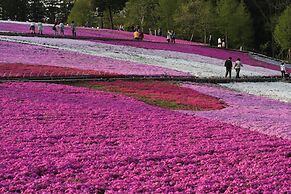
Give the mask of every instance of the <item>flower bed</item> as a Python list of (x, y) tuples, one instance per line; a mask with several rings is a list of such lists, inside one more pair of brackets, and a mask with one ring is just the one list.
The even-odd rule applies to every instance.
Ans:
[[(106, 29), (87, 28), (82, 27), (78, 27), (77, 30), (77, 38), (80, 37), (102, 38), (115, 39), (120, 39), (133, 40), (133, 33), (131, 32)], [(0, 19), (0, 32), (7, 32), (26, 33), (30, 33), (29, 28), (31, 23), (27, 22), (2, 21)], [(161, 42), (167, 42), (166, 38), (161, 36), (156, 36), (144, 34), (144, 40), (146, 41)], [(54, 35), (54, 31), (52, 29), (53, 25), (51, 24), (44, 24), (43, 27), (44, 25), (43, 33), (47, 35)], [(182, 44), (191, 44), (200, 45), (200, 43), (196, 43), (177, 39), (176, 42)], [(65, 26), (65, 35), (72, 35), (71, 30), (69, 26)]]
[[(274, 70), (279, 71), (279, 67), (267, 61), (263, 61), (257, 60), (251, 57), (246, 53), (215, 48), (211, 48), (203, 45), (204, 44), (189, 42), (190, 41), (177, 40), (177, 44), (167, 44), (165, 38), (159, 36), (145, 35), (145, 41), (150, 41), (148, 42), (114, 40), (110, 41), (104, 41), (107, 43), (117, 45), (124, 45), (150, 49), (167, 50), (179, 52), (196, 54), (224, 60), (231, 56), (234, 60), (239, 57), (245, 65), (246, 64), (258, 67), (262, 67)], [(77, 30), (78, 36), (97, 38), (122, 39), (132, 40), (132, 34), (131, 32), (111, 30), (109, 29), (103, 29), (99, 30), (90, 28), (80, 28)], [(0, 31), (11, 32), (15, 32), (24, 33), (29, 32), (29, 27), (30, 23), (20, 22), (4, 21), (0, 21)], [(52, 24), (44, 24), (44, 34), (53, 34), (52, 28)], [(65, 30), (66, 35), (71, 35), (71, 31), (69, 27), (66, 27)], [(287, 71), (291, 71), (289, 67)]]
[(141, 81), (137, 82), (119, 81), (112, 82), (91, 82), (84, 85), (98, 89), (107, 91), (120, 93), (134, 98), (145, 102), (151, 104), (166, 108), (175, 109), (194, 110), (196, 111), (221, 109), (226, 107), (226, 104), (222, 101), (216, 98), (206, 95), (200, 93), (196, 91), (189, 89), (180, 87), (176, 84), (171, 84), (166, 82), (152, 81)]
[(150, 106), (132, 99), (114, 94), (80, 88), (40, 83), (8, 83), (0, 85), (1, 128), (0, 157), (1, 164), (0, 193), (66, 193), (93, 193), (104, 189), (106, 193), (168, 193), (172, 192), (191, 193), (262, 193), (266, 192), (277, 193), (284, 193), (290, 190), (290, 179), (288, 172), (290, 165), (290, 141), (271, 137), (223, 123)]
[[(0, 38), (4, 41), (9, 41), (30, 44), (34, 44), (40, 46), (65, 50), (67, 51), (71, 51), (88, 55), (92, 55), (100, 57), (106, 57), (115, 60), (127, 61), (128, 62), (140, 64), (145, 64), (152, 67), (153, 66), (170, 69), (176, 71), (186, 74), (190, 74), (197, 77), (217, 77), (224, 76), (225, 72), (224, 61), (219, 59), (212, 58), (194, 54), (184, 53), (169, 51), (156, 50), (144, 49), (128, 46), (113, 45), (86, 41), (62, 39), (52, 39), (32, 37), (8, 37), (2, 36)], [(242, 71), (242, 75), (251, 76), (261, 76), (278, 75), (280, 72), (258, 67), (245, 65)]]
[[(183, 85), (186, 87), (205, 94), (211, 95), (215, 97), (220, 98), (230, 106), (226, 108), (219, 111), (195, 112), (192, 113), (188, 112), (190, 114), (229, 123), (248, 129), (269, 135), (274, 136), (291, 139), (291, 122), (290, 118), (291, 112), (291, 104), (252, 95), (246, 94), (240, 92), (232, 91), (222, 87), (211, 87), (200, 85)], [(251, 88), (251, 83), (247, 85)]]
[[(83, 54), (81, 53), (66, 51), (59, 49), (46, 48), (39, 46), (26, 44), (22, 44), (10, 42), (0, 41), (0, 63), (6, 63), (12, 64), (19, 63), (31, 65), (42, 65), (64, 67), (77, 69), (81, 72), (84, 70), (91, 70), (109, 73), (111, 74), (130, 75), (173, 75), (177, 76), (182, 75), (189, 75), (182, 72), (175, 71), (170, 69), (146, 65), (127, 61), (117, 60), (106, 57), (101, 57)], [(23, 72), (18, 72), (21, 74)]]
[(221, 85), (238, 91), (254, 95), (268, 97), (273, 99), (291, 103), (291, 85), (290, 83), (280, 82), (270, 82), (272, 83), (266, 82), (261, 82), (259, 83), (241, 83), (221, 84)]
[[(109, 44), (118, 45), (123, 45), (136, 47), (140, 48), (160, 50), (165, 50), (185, 53), (196, 54), (209, 57), (216, 59), (226, 60), (230, 57), (232, 57), (234, 61), (238, 58), (240, 58), (243, 64), (246, 64), (257, 67), (261, 67), (273, 70), (279, 71), (280, 69), (278, 66), (268, 62), (268, 61), (257, 60), (249, 55), (248, 53), (223, 49), (207, 47), (208, 46), (197, 45), (175, 44), (163, 44), (148, 42), (143, 42), (125, 41), (119, 40), (103, 41), (97, 40), (94, 42), (101, 42)], [(291, 70), (291, 67), (287, 69)]]
[(0, 77), (31, 77), (52, 76), (62, 76), (83, 75), (92, 75), (100, 77), (111, 77), (117, 75), (117, 74), (108, 73), (95, 71), (91, 70), (83, 70), (71, 68), (62, 67), (58, 67), (42, 65), (37, 65), (17, 64), (1, 64), (0, 62)]

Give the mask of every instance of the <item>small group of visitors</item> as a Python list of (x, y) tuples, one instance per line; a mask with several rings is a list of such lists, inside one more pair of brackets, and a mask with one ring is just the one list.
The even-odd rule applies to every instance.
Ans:
[[(243, 67), (242, 63), (240, 59), (241, 58), (237, 58), (237, 59), (234, 64), (234, 66), (233, 67), (232, 57), (229, 57), (225, 62), (224, 67), (225, 65), (226, 69), (225, 77), (227, 77), (231, 78), (232, 69), (234, 68), (236, 72), (236, 78), (240, 78), (240, 73), (241, 67)], [(284, 78), (289, 76), (289, 74), (288, 73), (284, 62), (282, 62), (280, 66), (281, 76), (281, 78)]]
[[(38, 34), (42, 35), (43, 33), (43, 26), (42, 22), (38, 22), (37, 24)], [(30, 25), (30, 29), (29, 27), (30, 33), (35, 34), (36, 34), (36, 25), (33, 21)]]
[(220, 48), (226, 48), (226, 43), (224, 38), (220, 38), (220, 36), (217, 41), (219, 49)]
[(172, 30), (173, 31), (169, 31), (168, 30), (167, 35), (166, 39), (167, 37), (167, 42), (170, 43), (176, 43), (175, 39), (176, 41), (176, 35), (174, 31)]
[[(52, 28), (53, 31), (55, 36), (59, 35), (64, 36), (65, 34), (65, 27), (64, 23), (60, 22), (60, 23), (56, 20)], [(43, 35), (43, 26), (42, 22), (38, 22), (37, 26), (38, 32), (38, 34)], [(76, 37), (76, 26), (73, 20), (71, 24), (72, 36), (75, 37)], [(35, 34), (36, 34), (36, 25), (33, 21), (30, 25), (30, 33)]]
[(54, 35), (58, 35), (58, 33), (63, 36), (64, 36), (64, 32), (65, 26), (63, 22), (62, 24), (62, 22), (58, 24), (58, 22), (55, 22), (54, 26), (52, 28), (53, 32), (54, 30)]
[(280, 66), (281, 74), (281, 78), (289, 77), (289, 74), (288, 73), (284, 62), (282, 62)]
[(242, 66), (243, 68), (242, 62), (241, 64), (241, 59), (239, 58), (238, 57), (234, 64), (234, 67), (233, 66), (232, 57), (229, 57), (225, 62), (224, 66), (226, 67), (226, 72), (225, 77), (228, 77), (228, 75), (230, 79), (231, 77), (232, 70), (233, 68), (235, 69), (236, 73), (236, 78), (240, 78), (240, 71)]
[(125, 31), (124, 25), (121, 24), (118, 28), (119, 31)]
[(133, 34), (134, 40), (141, 40), (141, 42), (144, 38), (144, 34), (142, 30), (140, 29), (135, 29), (134, 33)]

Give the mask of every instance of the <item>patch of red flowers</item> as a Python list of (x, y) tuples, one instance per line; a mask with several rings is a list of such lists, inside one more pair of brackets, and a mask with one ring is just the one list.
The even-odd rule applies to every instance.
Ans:
[(100, 71), (90, 70), (85, 70), (73, 68), (61, 67), (52, 66), (44, 65), (38, 65), (18, 64), (0, 64), (0, 77), (32, 77), (53, 76), (53, 77), (60, 76), (74, 76), (87, 75), (91, 75), (103, 77), (109, 77), (116, 74), (114, 74)]
[(199, 92), (188, 88), (181, 87), (177, 84), (170, 83), (166, 82), (156, 81), (115, 81), (113, 82), (90, 82), (89, 86), (95, 86), (100, 89), (107, 91), (116, 92), (124, 94), (135, 98), (143, 101), (147, 103), (153, 104), (164, 107), (175, 109), (181, 109), (201, 111), (204, 110), (211, 110), (222, 109), (228, 106), (223, 101), (219, 99)]

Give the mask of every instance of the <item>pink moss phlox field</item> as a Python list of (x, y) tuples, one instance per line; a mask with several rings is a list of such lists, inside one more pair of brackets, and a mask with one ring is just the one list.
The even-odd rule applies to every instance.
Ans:
[(291, 139), (291, 121), (290, 117), (291, 113), (291, 104), (269, 99), (268, 98), (256, 96), (234, 91), (221, 87), (197, 85), (190, 85), (183, 85), (188, 88), (191, 88), (205, 94), (211, 95), (215, 97), (220, 98), (229, 106), (224, 109), (218, 111), (194, 112), (189, 114), (193, 114), (211, 119), (233, 124), (238, 126), (269, 135), (274, 136), (281, 137), (287, 139)]
[(105, 189), (106, 193), (229, 193), (282, 193), (290, 191), (290, 177), (288, 173), (290, 166), (290, 153), (291, 141), (268, 136), (223, 123), (150, 106), (132, 99), (114, 94), (60, 85), (51, 85), (43, 83), (6, 83), (0, 85), (1, 129), (0, 138), (0, 193), (95, 193), (99, 189)]
[[(153, 66), (142, 64), (126, 61), (111, 59), (112, 58), (93, 56), (84, 54), (80, 54), (75, 52), (65, 51), (56, 49), (46, 48), (39, 46), (24, 44), (0, 41), (0, 63), (12, 64), (19, 63), (31, 65), (43, 65), (65, 67), (78, 69), (83, 70), (92, 70), (105, 72), (113, 74), (132, 75), (164, 75), (181, 76), (185, 76), (189, 75), (189, 74), (165, 68)], [(3, 75), (0, 71), (0, 76)]]
[(124, 41), (120, 40), (102, 41), (98, 40), (97, 42), (101, 42), (110, 44), (132, 46), (142, 48), (160, 50), (166, 50), (179, 52), (196, 54), (204, 56), (206, 56), (219, 59), (223, 59), (225, 60), (231, 57), (235, 60), (239, 57), (241, 59), (242, 63), (254, 66), (262, 67), (274, 70), (280, 70), (280, 66), (272, 64), (262, 61), (257, 60), (250, 56), (249, 55), (248, 53), (223, 49), (215, 48), (211, 48), (206, 46), (196, 45), (177, 44), (157, 43), (152, 42)]
[[(123, 31), (114, 30), (108, 29), (102, 29), (90, 28), (78, 27), (77, 30), (77, 38), (80, 37), (104, 38), (113, 39), (120, 39), (133, 40), (133, 32)], [(30, 23), (10, 22), (8, 22), (0, 21), (0, 31), (8, 32), (25, 33), (29, 33), (30, 31), (29, 32)], [(146, 33), (144, 36), (144, 40), (146, 41), (159, 42), (167, 42), (166, 38), (161, 36), (147, 35)], [(48, 35), (53, 35), (55, 31), (51, 30), (53, 25), (44, 24), (43, 34)], [(177, 39), (177, 43), (186, 44), (201, 45), (200, 43), (196, 43)], [(65, 29), (65, 35), (68, 36), (72, 34), (71, 31), (70, 27), (66, 26)]]
[(98, 71), (90, 70), (83, 70), (72, 68), (61, 67), (42, 65), (37, 65), (17, 64), (4, 64), (0, 63), (0, 77), (24, 77), (45, 76), (62, 76), (83, 75), (92, 75), (100, 77), (112, 77), (117, 75), (118, 74), (107, 73)]

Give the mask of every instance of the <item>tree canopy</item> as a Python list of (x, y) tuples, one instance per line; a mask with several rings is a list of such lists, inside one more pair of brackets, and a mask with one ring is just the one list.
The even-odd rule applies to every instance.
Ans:
[(192, 39), (195, 41), (206, 41), (210, 34), (216, 38), (221, 37), (225, 37), (230, 48), (237, 48), (241, 46), (273, 56), (280, 53), (280, 48), (286, 49), (289, 45), (288, 23), (290, 16), (286, 10), (291, 4), (291, 0), (0, 0), (0, 19), (8, 19), (22, 21), (38, 21), (45, 18), (48, 22), (52, 23), (56, 20), (65, 22), (70, 14), (69, 20), (75, 20), (80, 26), (89, 23), (94, 26), (110, 28), (116, 28), (122, 23), (128, 30), (133, 26), (140, 26), (146, 32), (161, 29), (164, 35), (169, 30), (175, 30), (178, 38)]
[(290, 49), (291, 47), (291, 5), (289, 6), (288, 6), (279, 18), (278, 22), (275, 29), (274, 35), (275, 39), (280, 45), (283, 49)]

